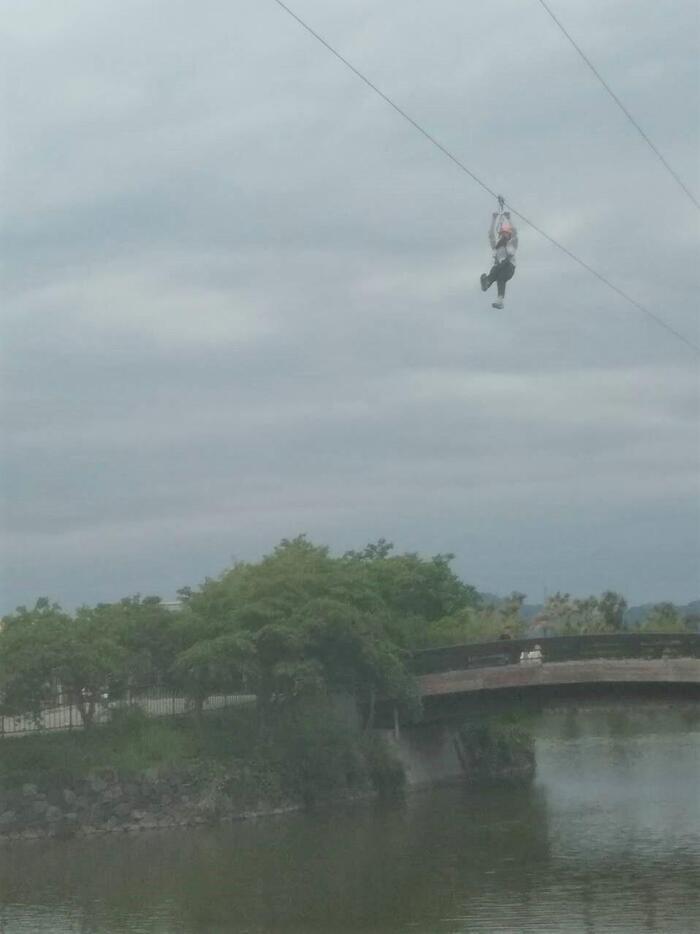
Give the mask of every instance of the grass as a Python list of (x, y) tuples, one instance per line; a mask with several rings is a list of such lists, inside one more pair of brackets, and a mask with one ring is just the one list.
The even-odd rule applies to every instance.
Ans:
[(404, 771), (377, 737), (366, 737), (348, 726), (324, 705), (290, 709), (274, 719), (264, 734), (259, 736), (255, 708), (230, 708), (208, 714), (199, 723), (190, 718), (153, 720), (138, 710), (117, 712), (111, 723), (85, 731), (42, 734), (3, 740), (0, 744), (0, 788), (14, 789), (28, 782), (43, 788), (66, 786), (96, 770), (110, 768), (121, 774), (138, 774), (152, 768), (184, 768), (193, 766), (229, 776), (230, 794), (247, 798), (259, 791), (261, 799), (277, 800), (284, 796), (310, 804), (335, 795), (375, 789), (382, 794), (402, 788)]
[(85, 731), (47, 733), (2, 740), (0, 747), (0, 786), (15, 787), (26, 782), (42, 785), (66, 782), (85, 776), (95, 769), (110, 767), (127, 773), (135, 773), (152, 767), (173, 765), (187, 761), (196, 756), (197, 748), (192, 730), (177, 721), (148, 719), (137, 712), (130, 712), (128, 716), (118, 716), (112, 723)]

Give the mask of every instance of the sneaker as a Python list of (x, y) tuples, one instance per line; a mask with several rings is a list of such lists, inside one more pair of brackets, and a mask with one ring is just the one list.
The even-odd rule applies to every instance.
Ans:
[(482, 274), (480, 278), (481, 287), (482, 291), (486, 291), (489, 287), (489, 278), (487, 274)]
[(499, 297), (496, 301), (492, 303), (492, 307), (498, 309), (503, 309), (504, 305), (503, 300)]

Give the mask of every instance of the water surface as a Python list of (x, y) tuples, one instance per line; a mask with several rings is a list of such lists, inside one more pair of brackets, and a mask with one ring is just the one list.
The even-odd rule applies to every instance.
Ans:
[(5, 934), (209, 934), (457, 934), (461, 932), (594, 934), (689, 934), (700, 929), (700, 727), (697, 716), (658, 711), (640, 717), (617, 713), (548, 714), (538, 726), (538, 778), (527, 790), (444, 788), (413, 794), (402, 804), (361, 803), (322, 813), (275, 818), (220, 827), (14, 846), (0, 848), (0, 933)]

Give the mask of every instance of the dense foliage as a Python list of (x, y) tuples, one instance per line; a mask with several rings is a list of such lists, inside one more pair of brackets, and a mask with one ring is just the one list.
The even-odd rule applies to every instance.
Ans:
[[(180, 590), (181, 608), (175, 613), (155, 597), (130, 597), (115, 603), (81, 608), (71, 615), (44, 598), (3, 618), (0, 634), (0, 709), (9, 714), (36, 715), (59, 694), (78, 709), (85, 728), (92, 726), (98, 705), (142, 684), (159, 684), (186, 695), (197, 720), (209, 695), (241, 691), (256, 695), (258, 732), (263, 736), (280, 713), (327, 695), (341, 693), (353, 697), (366, 726), (373, 725), (376, 699), (389, 700), (409, 716), (417, 710), (418, 696), (407, 664), (411, 651), (424, 647), (483, 641), (524, 634), (523, 593), (487, 601), (453, 572), (449, 553), (426, 558), (413, 553), (394, 554), (392, 544), (382, 540), (338, 557), (303, 536), (283, 541), (259, 562), (242, 562), (197, 588)], [(618, 593), (609, 592), (582, 600), (558, 593), (549, 598), (535, 622), (535, 631), (541, 635), (621, 631), (627, 603)], [(650, 612), (643, 628), (674, 632), (689, 625), (671, 604), (660, 604)]]
[(415, 710), (419, 701), (406, 662), (412, 649), (431, 640), (431, 629), (439, 632), (443, 619), (458, 619), (479, 604), (477, 592), (453, 574), (450, 554), (424, 559), (415, 554), (394, 555), (392, 546), (384, 540), (338, 557), (302, 537), (284, 541), (258, 563), (239, 563), (216, 579), (208, 579), (198, 588), (181, 590), (182, 608), (174, 614), (156, 598), (131, 597), (114, 604), (83, 607), (71, 616), (43, 598), (30, 610), (22, 607), (4, 619), (0, 639), (0, 692), (6, 713), (38, 713), (60, 690), (79, 710), (86, 728), (92, 725), (96, 707), (104, 698), (116, 699), (128, 688), (145, 682), (164, 684), (186, 694), (197, 716), (210, 694), (243, 690), (257, 695), (259, 729), (264, 732), (279, 712), (324, 694), (341, 692), (353, 696), (368, 725), (372, 723), (377, 697), (392, 701), (408, 713)]
[(461, 726), (458, 732), (462, 757), (465, 768), (474, 780), (491, 782), (497, 778), (502, 780), (519, 782), (533, 776), (535, 769), (535, 746), (533, 734), (526, 721), (511, 716), (491, 719), (478, 724), (466, 723)]
[(147, 773), (170, 774), (191, 773), (205, 783), (220, 776), (226, 785), (221, 788), (240, 808), (291, 804), (313, 804), (330, 798), (374, 790), (385, 797), (403, 789), (404, 770), (387, 745), (374, 734), (360, 734), (325, 705), (311, 703), (285, 710), (271, 725), (269, 733), (260, 738), (253, 709), (248, 706), (217, 711), (199, 723), (186, 719), (151, 719), (136, 708), (120, 710), (110, 723), (97, 730), (28, 735), (12, 741), (0, 761), (0, 789), (19, 789), (26, 783), (35, 783), (45, 792), (70, 786), (106, 768), (119, 774), (123, 780), (137, 779)]

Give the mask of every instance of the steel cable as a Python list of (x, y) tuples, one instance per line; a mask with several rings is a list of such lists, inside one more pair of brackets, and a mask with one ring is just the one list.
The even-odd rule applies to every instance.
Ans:
[[(390, 98), (287, 5), (281, 0), (272, 0), (353, 73), (457, 166), (494, 198), (498, 198), (497, 194), (446, 147)], [(507, 202), (508, 209), (545, 239), (559, 249), (583, 268), (636, 308), (691, 348), (700, 356), (700, 347), (661, 318), (625, 292), (555, 239), (548, 234), (513, 206)]]

